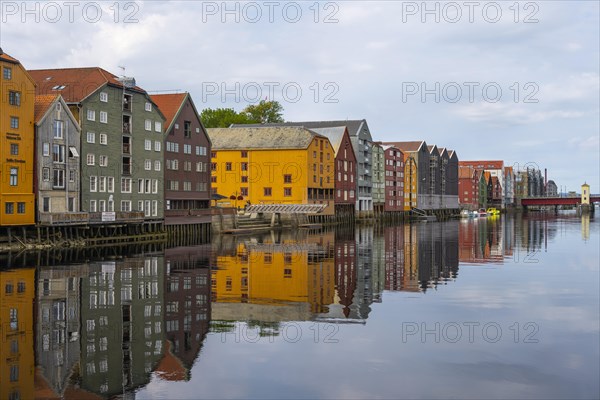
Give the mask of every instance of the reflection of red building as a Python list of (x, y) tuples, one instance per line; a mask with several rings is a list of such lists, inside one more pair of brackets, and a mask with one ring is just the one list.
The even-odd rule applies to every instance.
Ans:
[(385, 166), (384, 168), (385, 172), (385, 198), (384, 211), (404, 211), (404, 155), (400, 149), (391, 145), (383, 145)]
[(472, 263), (476, 264), (493, 263), (502, 263), (504, 258), (502, 242), (502, 234), (500, 221), (489, 221), (485, 219), (475, 220), (461, 220), (459, 226), (459, 261), (462, 263)]
[(404, 281), (404, 268), (405, 264), (404, 253), (404, 226), (396, 226), (392, 227), (386, 227), (384, 230), (385, 256), (385, 289), (395, 291), (402, 290)]
[(339, 304), (343, 305), (343, 313), (345, 317), (349, 317), (357, 283), (356, 256), (356, 244), (354, 240), (341, 240), (337, 239), (334, 244), (335, 254), (334, 260), (335, 264), (335, 284), (339, 300)]
[(209, 266), (210, 246), (198, 246), (167, 249), (165, 255), (167, 276), (165, 280), (164, 311), (165, 322), (164, 326), (167, 342), (165, 354), (156, 371), (162, 379), (171, 380), (189, 380), (189, 372), (200, 351), (204, 338), (208, 331), (211, 317), (210, 288), (211, 270)]

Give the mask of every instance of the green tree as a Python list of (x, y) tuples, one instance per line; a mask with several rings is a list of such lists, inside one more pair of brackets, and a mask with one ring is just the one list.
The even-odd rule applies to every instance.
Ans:
[(203, 125), (207, 128), (226, 128), (233, 124), (241, 124), (256, 123), (259, 121), (250, 120), (247, 114), (243, 112), (238, 113), (232, 108), (221, 108), (213, 109), (209, 108), (203, 110), (200, 115)]
[(278, 101), (268, 101), (262, 100), (257, 104), (249, 105), (241, 112), (246, 114), (249, 120), (256, 121), (256, 123), (279, 123), (284, 122), (283, 115), (283, 108)]

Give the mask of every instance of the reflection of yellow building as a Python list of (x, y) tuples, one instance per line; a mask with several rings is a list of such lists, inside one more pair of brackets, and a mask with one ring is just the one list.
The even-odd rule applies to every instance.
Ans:
[(253, 128), (208, 129), (212, 145), (212, 184), (213, 192), (225, 196), (219, 203), (225, 205), (242, 207), (249, 202), (253, 204), (328, 204), (324, 214), (334, 214), (334, 150), (328, 138), (301, 127), (264, 127)]
[(334, 289), (334, 261), (332, 257), (322, 257), (318, 247), (307, 243), (259, 244), (239, 244), (236, 256), (217, 256), (217, 269), (212, 272), (212, 290), (216, 303), (234, 302), (275, 305), (286, 302), (300, 302), (310, 304), (311, 312), (323, 312), (324, 307), (333, 303)]
[(1, 134), (0, 141), (0, 226), (33, 224), (35, 215), (33, 187), (34, 155), (34, 106), (35, 84), (33, 80), (19, 61), (4, 53), (0, 49), (0, 130)]
[(35, 371), (34, 360), (33, 325), (33, 303), (35, 295), (35, 269), (30, 268), (4, 272), (0, 272), (0, 341), (0, 399), (28, 399), (33, 398), (34, 388), (34, 375)]
[(408, 152), (404, 152), (404, 161), (405, 165), (404, 170), (404, 211), (410, 211), (413, 207), (417, 207), (417, 187), (418, 183), (417, 164), (415, 158)]
[(408, 224), (404, 226), (404, 269), (402, 286), (402, 290), (407, 291), (419, 291), (419, 275), (418, 260), (419, 262), (418, 251), (417, 236), (416, 225)]

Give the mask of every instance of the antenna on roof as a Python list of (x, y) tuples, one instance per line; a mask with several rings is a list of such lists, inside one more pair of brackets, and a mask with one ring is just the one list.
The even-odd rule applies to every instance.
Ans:
[(122, 83), (124, 87), (129, 88), (135, 87), (136, 83), (135, 78), (131, 77), (128, 77), (124, 75), (126, 68), (127, 67), (119, 65), (118, 68), (119, 68), (123, 71), (123, 75), (119, 78), (117, 78), (118, 81)]

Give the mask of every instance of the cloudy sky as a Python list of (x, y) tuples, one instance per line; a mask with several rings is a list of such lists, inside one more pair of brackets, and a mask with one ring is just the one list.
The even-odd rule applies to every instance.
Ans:
[(509, 166), (535, 165), (548, 169), (549, 178), (573, 191), (586, 179), (595, 193), (600, 192), (599, 3), (595, 1), (472, 2), (350, 1), (314, 2), (202, 2), (198, 1), (142, 2), (28, 2), (0, 0), (0, 46), (30, 69), (93, 66), (100, 66), (116, 74), (134, 75), (139, 85), (149, 91), (190, 91), (198, 108), (232, 107), (238, 110), (259, 99), (274, 99), (283, 103), (285, 120), (367, 119), (375, 141), (424, 139), (439, 146), (456, 149), (460, 159), (504, 159)]

